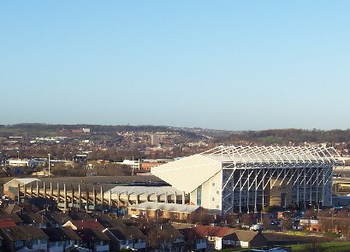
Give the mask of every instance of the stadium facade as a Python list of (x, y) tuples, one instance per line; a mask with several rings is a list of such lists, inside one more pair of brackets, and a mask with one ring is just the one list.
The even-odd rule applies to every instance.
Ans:
[(334, 148), (318, 147), (313, 146), (305, 147), (286, 146), (282, 147), (274, 146), (219, 146), (205, 152), (187, 157), (156, 167), (152, 168), (151, 172), (177, 189), (189, 195), (191, 204), (198, 205), (218, 213), (249, 212), (257, 212), (268, 206), (275, 206), (286, 207), (292, 204), (303, 208), (309, 205), (326, 206), (332, 206), (332, 170), (334, 165), (338, 164), (337, 154)]

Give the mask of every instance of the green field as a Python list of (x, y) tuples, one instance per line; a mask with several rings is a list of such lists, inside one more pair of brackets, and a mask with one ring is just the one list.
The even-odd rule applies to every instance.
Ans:
[[(326, 243), (306, 244), (302, 244), (286, 246), (287, 247), (292, 249), (291, 252), (350, 252), (350, 242), (324, 242)], [(242, 249), (236, 248), (238, 249), (229, 249), (221, 250), (224, 252), (240, 252), (250, 250), (248, 249)]]
[(350, 252), (350, 242), (325, 242), (327, 243), (310, 244), (304, 245), (306, 244), (300, 245), (293, 245), (291, 246), (292, 250), (292, 252), (318, 252)]

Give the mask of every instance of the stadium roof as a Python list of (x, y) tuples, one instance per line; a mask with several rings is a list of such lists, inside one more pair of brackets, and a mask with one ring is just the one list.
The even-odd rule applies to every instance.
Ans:
[[(166, 194), (166, 193), (170, 195), (173, 194), (181, 195), (183, 193), (182, 192), (170, 186), (116, 186), (111, 189), (110, 190), (112, 194), (120, 194), (118, 195), (125, 194), (129, 194), (129, 195), (133, 194), (138, 195), (142, 194), (146, 194), (148, 195), (153, 194), (157, 195)], [(109, 191), (105, 192), (108, 193)]]
[(208, 180), (224, 168), (237, 169), (257, 169), (263, 166), (268, 167), (279, 166), (283, 165), (296, 168), (312, 164), (332, 166), (338, 162), (335, 157), (338, 156), (334, 148), (315, 147), (275, 146), (219, 146), (205, 152), (177, 160), (151, 169), (152, 174), (167, 182), (179, 190), (189, 193)]

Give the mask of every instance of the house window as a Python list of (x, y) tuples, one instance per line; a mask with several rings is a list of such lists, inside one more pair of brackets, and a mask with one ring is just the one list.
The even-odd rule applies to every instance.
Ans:
[(24, 246), (23, 245), (23, 241), (16, 241), (14, 244), (14, 245), (16, 248)]

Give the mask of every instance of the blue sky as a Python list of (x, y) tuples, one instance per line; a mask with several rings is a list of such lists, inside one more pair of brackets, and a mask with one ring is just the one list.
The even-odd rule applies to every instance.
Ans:
[(35, 1), (18, 1), (0, 1), (0, 79), (2, 108), (0, 124), (27, 123), (133, 125), (162, 125), (234, 130), (256, 130), (281, 128), (326, 129), (350, 129), (349, 103), (350, 89), (350, 1), (257, 1), (203, 1)]

